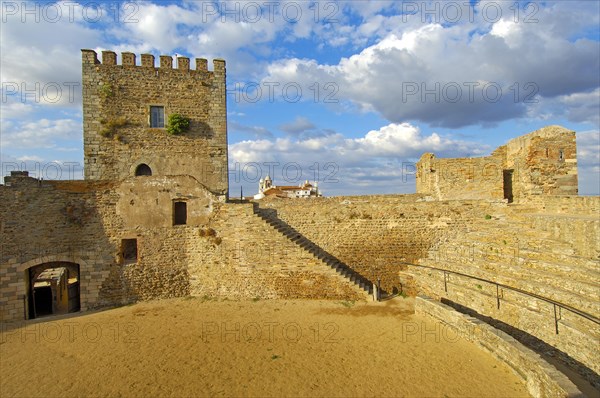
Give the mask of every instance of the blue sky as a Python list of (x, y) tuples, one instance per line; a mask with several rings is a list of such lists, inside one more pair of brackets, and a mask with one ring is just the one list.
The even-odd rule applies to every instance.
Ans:
[(245, 195), (256, 192), (258, 179), (270, 170), (276, 184), (289, 185), (316, 178), (326, 195), (409, 193), (415, 190), (410, 166), (426, 151), (442, 157), (484, 156), (508, 140), (547, 125), (559, 124), (578, 132), (580, 194), (600, 194), (600, 75), (600, 7), (597, 1), (518, 2), (510, 1), (453, 2), (403, 1), (309, 1), (61, 2), (5, 2), (1, 3), (1, 59), (2, 97), (0, 150), (3, 176), (16, 167), (30, 169), (35, 176), (47, 178), (81, 178), (82, 149), (80, 48), (209, 58), (224, 58), (227, 62), (230, 189), (235, 196), (243, 185)]

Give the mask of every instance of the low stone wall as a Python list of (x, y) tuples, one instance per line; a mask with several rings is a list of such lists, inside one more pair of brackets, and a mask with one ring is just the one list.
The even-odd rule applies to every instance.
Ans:
[(422, 156), (417, 164), (416, 186), (419, 193), (430, 195), (438, 200), (459, 199), (503, 199), (503, 172), (500, 158), (491, 156), (478, 158), (457, 158), (453, 159), (437, 158), (432, 154), (427, 153)]
[(581, 391), (563, 374), (544, 360), (537, 354), (525, 347), (509, 335), (477, 319), (455, 311), (450, 307), (426, 297), (420, 296), (415, 299), (415, 313), (429, 316), (450, 326), (463, 338), (476, 344), (510, 366), (524, 381), (530, 394), (534, 397), (583, 397)]

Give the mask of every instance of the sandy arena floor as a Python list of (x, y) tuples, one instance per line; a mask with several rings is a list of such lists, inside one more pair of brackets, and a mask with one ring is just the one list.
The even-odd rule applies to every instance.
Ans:
[(411, 314), (412, 299), (399, 298), (382, 303), (356, 303), (324, 301), (206, 301), (198, 298), (186, 298), (142, 303), (117, 309), (36, 323), (19, 323), (20, 329), (10, 324), (3, 324), (0, 345), (0, 397), (29, 397), (108, 396), (112, 397), (267, 396), (301, 396), (346, 397), (372, 396), (409, 397), (528, 397), (525, 387), (507, 366), (458, 337), (444, 325)]

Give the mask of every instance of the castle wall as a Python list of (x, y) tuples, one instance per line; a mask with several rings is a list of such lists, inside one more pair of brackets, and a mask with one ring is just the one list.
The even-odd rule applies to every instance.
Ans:
[[(117, 65), (115, 52), (103, 51), (101, 63), (93, 50), (82, 50), (83, 114), (85, 178), (95, 180), (118, 180), (133, 176), (138, 165), (143, 163), (149, 165), (154, 176), (191, 175), (216, 195), (227, 195), (227, 146), (225, 62), (221, 60), (214, 60), (214, 71), (208, 71), (206, 59), (196, 59), (196, 69), (190, 69), (190, 59), (179, 57), (177, 69), (173, 68), (171, 56), (160, 56), (160, 67), (155, 67), (153, 55), (143, 54), (141, 66), (135, 65), (135, 54), (122, 53), (123, 63)], [(189, 131), (178, 135), (170, 135), (165, 128), (150, 128), (150, 106), (163, 106), (165, 125), (170, 114), (177, 113), (191, 120)]]
[[(0, 318), (4, 320), (9, 319), (23, 319), (27, 306), (28, 269), (41, 264), (55, 262), (71, 262), (79, 265), (81, 281), (80, 286), (81, 310), (85, 310), (93, 307), (97, 303), (100, 285), (108, 274), (113, 260), (111, 254), (117, 251), (108, 236), (100, 209), (116, 201), (116, 196), (112, 191), (113, 184), (104, 182), (86, 183), (82, 181), (47, 181), (41, 182), (31, 177), (9, 179), (11, 186), (0, 186), (0, 200), (2, 204), (2, 213), (0, 217), (2, 221), (0, 268)], [(98, 192), (107, 192), (101, 196)]]
[(353, 300), (364, 299), (367, 293), (337, 273), (321, 260), (289, 240), (259, 217), (255, 215), (251, 204), (218, 204), (217, 213), (208, 226), (195, 232), (195, 237), (190, 241), (189, 250), (190, 294), (198, 296), (240, 298), (319, 298)]
[[(4, 205), (2, 211), (2, 255), (0, 262), (1, 291), (0, 312), (2, 319), (22, 319), (27, 310), (28, 268), (51, 262), (70, 262), (79, 265), (81, 309), (118, 305), (141, 299), (189, 295), (189, 280), (187, 272), (186, 242), (190, 231), (187, 225), (173, 225), (172, 209), (174, 200), (187, 202), (188, 223), (195, 225), (207, 222), (216, 198), (194, 179), (188, 176), (166, 178), (153, 176), (130, 178), (122, 182), (92, 181), (40, 181), (29, 177), (7, 178), (9, 186), (0, 186), (0, 199)], [(129, 261), (123, 257), (123, 239), (137, 239), (137, 259)]]
[(382, 288), (389, 292), (401, 290), (398, 272), (405, 267), (402, 262), (414, 262), (426, 255), (432, 245), (451, 231), (465, 227), (476, 219), (482, 219), (498, 207), (505, 207), (505, 203), (489, 201), (425, 201), (418, 195), (382, 195), (372, 196), (318, 198), (307, 200), (264, 200), (260, 202), (261, 208), (270, 208), (276, 210), (278, 217), (318, 245), (373, 282), (381, 278)]
[(578, 187), (575, 132), (556, 126), (548, 126), (526, 135), (514, 139), (494, 151), (491, 156), (476, 158), (437, 159), (432, 153), (425, 153), (417, 164), (416, 185), (418, 193), (431, 196), (437, 200), (460, 199), (504, 199), (522, 201), (536, 195), (577, 195)]
[[(528, 204), (491, 213), (492, 218), (473, 221), (467, 230), (452, 231), (436, 243), (420, 261), (420, 265), (461, 273), (493, 281), (548, 298), (596, 316), (600, 311), (599, 293), (600, 289), (600, 222), (595, 211), (600, 204), (600, 197), (577, 198), (540, 196), (537, 205)], [(558, 348), (595, 371), (600, 372), (597, 359), (600, 355), (600, 347), (589, 342), (600, 339), (600, 326), (565, 309), (556, 308), (559, 333), (556, 333), (554, 308), (552, 304), (508, 289), (498, 288), (493, 284), (435, 270), (410, 266), (402, 277), (408, 280), (413, 279), (419, 292), (435, 298), (445, 298), (522, 330)], [(574, 208), (570, 212), (563, 208), (561, 214), (545, 211), (566, 202), (572, 203)], [(498, 309), (497, 294), (501, 298)], [(589, 208), (579, 207), (585, 203)]]
[[(365, 293), (254, 214), (251, 204), (222, 204), (190, 176), (168, 177), (155, 176), (130, 178), (119, 182), (91, 181), (40, 181), (26, 177), (8, 177), (9, 186), (0, 187), (2, 204), (2, 255), (0, 263), (0, 319), (24, 319), (28, 268), (48, 263), (68, 262), (80, 265), (82, 310), (150, 299), (190, 295), (235, 298), (327, 298), (353, 300), (365, 298)], [(593, 314), (600, 312), (597, 299), (600, 224), (594, 212), (600, 207), (600, 198), (541, 197), (514, 207), (502, 201), (431, 201), (420, 195), (392, 195), (262, 201), (260, 206), (275, 210), (280, 219), (372, 281), (380, 277), (385, 290), (419, 291), (434, 297), (449, 299), (538, 336), (596, 370), (593, 364), (598, 353), (588, 342), (600, 337), (600, 331), (566, 310), (561, 313), (559, 336), (554, 333), (553, 308), (538, 300), (503, 290), (501, 308), (496, 309), (495, 286), (449, 275), (445, 285), (441, 272), (407, 266), (403, 262), (413, 262), (477, 276), (542, 295)], [(187, 225), (172, 225), (172, 202), (185, 200), (188, 212)], [(122, 239), (137, 239), (137, 260), (126, 262), (122, 255)]]
[(371, 280), (381, 277), (384, 289), (391, 291), (400, 285), (409, 295), (419, 292), (439, 299), (446, 298), (525, 331), (562, 350), (597, 372), (598, 347), (588, 344), (600, 338), (600, 330), (597, 325), (566, 310), (558, 310), (560, 333), (555, 333), (553, 305), (509, 290), (500, 289), (501, 305), (497, 308), (495, 285), (450, 274), (445, 275), (441, 271), (403, 265), (404, 261), (462, 273), (494, 281), (561, 302), (591, 314), (599, 314), (600, 222), (596, 216), (600, 203), (599, 197), (534, 196), (535, 199), (516, 206), (500, 201), (467, 200), (453, 201), (424, 201), (421, 195), (392, 195), (327, 198), (297, 201), (291, 200), (260, 201), (261, 207), (277, 210), (277, 216), (317, 244)]
[[(329, 298), (354, 300), (364, 298), (366, 294), (313, 255), (292, 243), (253, 213), (251, 205), (223, 204), (191, 176), (159, 176), (130, 177), (122, 181), (42, 181), (24, 176), (6, 178), (7, 186), (0, 186), (0, 199), (3, 203), (0, 268), (0, 320), (17, 320), (27, 317), (29, 278), (29, 268), (47, 264), (65, 262), (79, 265), (81, 310), (119, 305), (136, 301), (193, 295), (234, 298)], [(174, 202), (185, 202), (187, 211), (186, 224), (174, 226)], [(135, 259), (126, 259), (124, 241), (136, 239)]]
[(460, 158), (452, 159), (436, 158), (433, 154), (425, 153), (417, 164), (416, 184), (418, 193), (432, 195), (436, 200), (456, 199), (503, 199), (503, 174), (501, 160), (496, 157), (468, 158)]

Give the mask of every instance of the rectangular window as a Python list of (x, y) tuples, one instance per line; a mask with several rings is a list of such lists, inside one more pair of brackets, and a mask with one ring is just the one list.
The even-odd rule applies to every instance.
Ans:
[(163, 128), (165, 127), (164, 122), (164, 107), (162, 106), (151, 106), (150, 109), (150, 127), (155, 128)]
[(185, 202), (174, 202), (173, 215), (173, 225), (185, 225), (187, 221), (187, 203)]
[(123, 264), (133, 263), (137, 262), (138, 255), (137, 248), (137, 239), (121, 239), (121, 255)]

